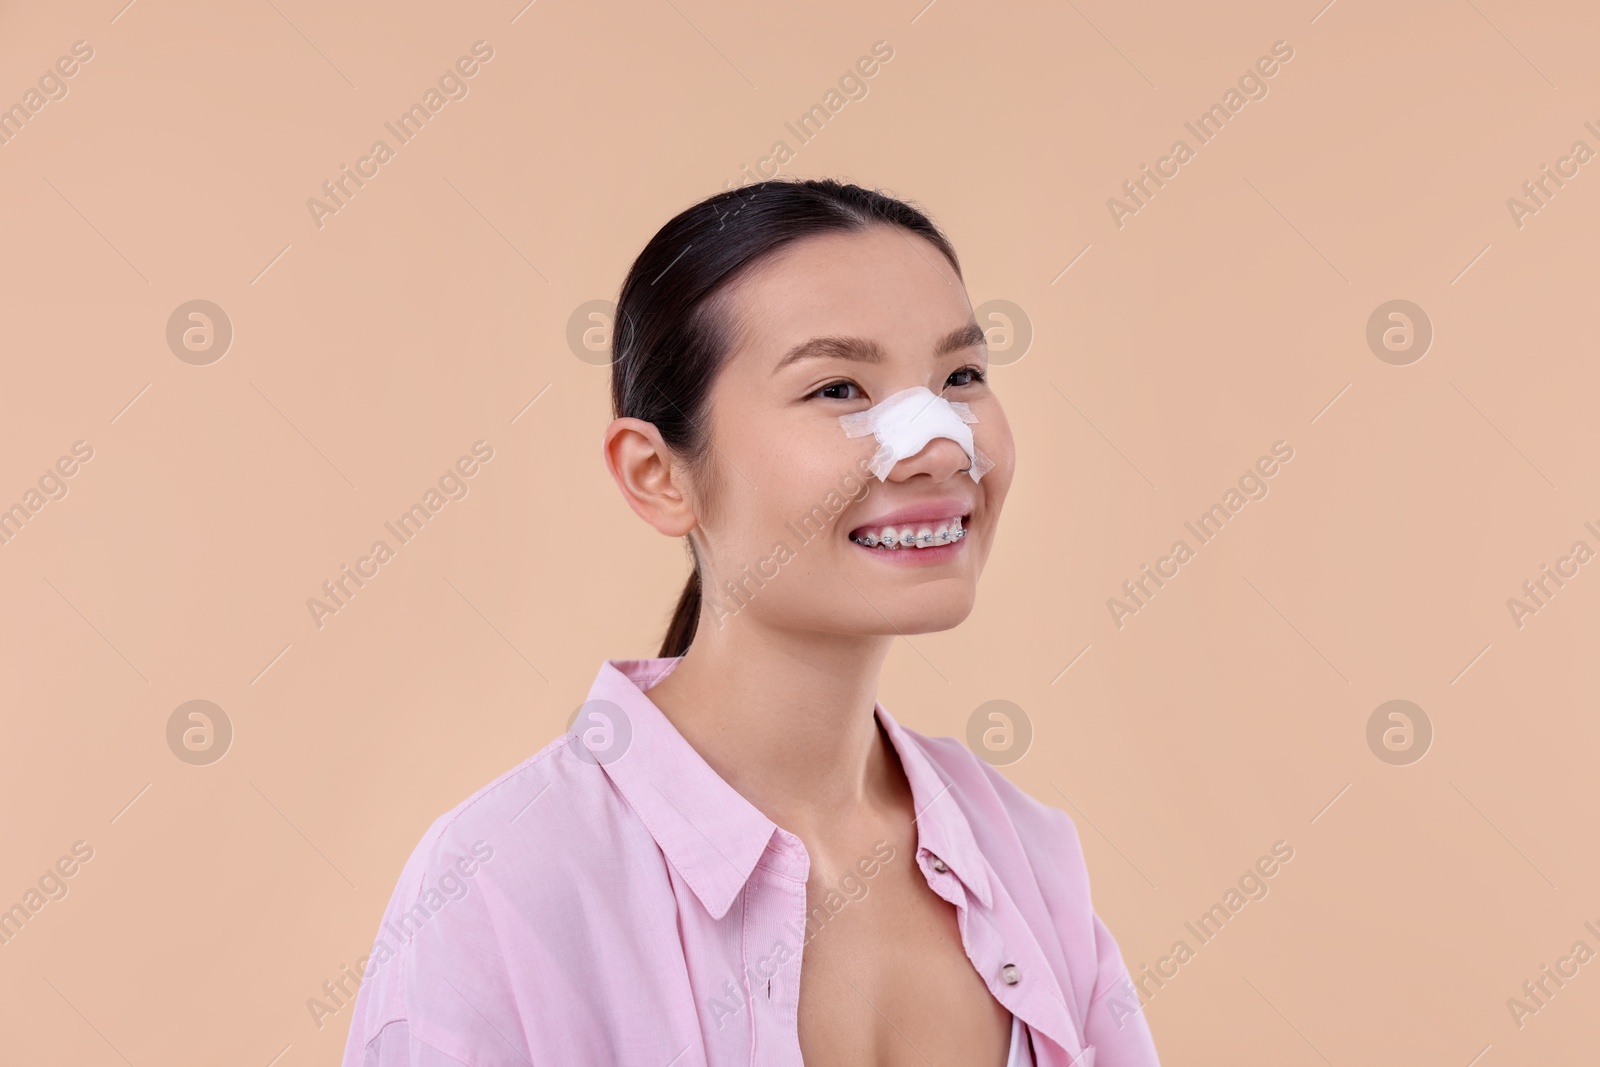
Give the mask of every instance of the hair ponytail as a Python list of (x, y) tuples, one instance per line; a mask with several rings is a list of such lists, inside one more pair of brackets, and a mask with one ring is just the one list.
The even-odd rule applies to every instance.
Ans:
[(701, 602), (701, 583), (697, 566), (690, 574), (680, 596), (658, 653), (658, 657), (677, 657), (685, 654), (696, 632)]

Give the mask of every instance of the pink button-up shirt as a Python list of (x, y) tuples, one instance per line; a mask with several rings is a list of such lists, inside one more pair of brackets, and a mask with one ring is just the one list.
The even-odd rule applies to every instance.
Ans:
[[(797, 997), (807, 923), (808, 852), (799, 838), (773, 823), (715, 772), (645, 694), (679, 659), (606, 660), (574, 728), (434, 822), (403, 868), (370, 956), (363, 958), (343, 1067), (570, 1067), (577, 1064), (634, 1067), (801, 1066)], [(1030, 1028), (1038, 1067), (1159, 1067), (1153, 1041), (1115, 941), (1092, 908), (1087, 873), (1074, 825), (1064, 812), (1036, 801), (954, 739), (928, 737), (898, 724), (878, 701), (874, 708), (908, 776), (918, 817), (915, 861), (931, 889), (955, 907), (966, 955), (995, 998)], [(857, 863), (864, 879), (876, 874), (879, 855)]]

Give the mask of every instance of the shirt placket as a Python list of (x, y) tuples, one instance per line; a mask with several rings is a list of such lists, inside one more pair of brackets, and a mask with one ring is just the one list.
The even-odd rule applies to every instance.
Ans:
[(803, 1067), (798, 1035), (798, 1014), (801, 964), (806, 930), (806, 884), (810, 861), (799, 838), (779, 828), (747, 885), (743, 939), (743, 963), (750, 984), (751, 1067)]
[[(1044, 1032), (1066, 1047), (1069, 1055), (1077, 1055), (1081, 1047), (1082, 1024), (1051, 973), (1040, 946), (1027, 932), (1003, 891), (996, 887), (995, 910), (974, 905), (954, 871), (939, 856), (922, 848), (918, 852), (931, 888), (958, 908), (958, 928), (969, 959), (998, 1002), (1031, 1027), (1044, 1027)], [(1075, 1060), (1072, 1067), (1089, 1067), (1089, 1060)], [(1047, 1062), (1035, 1045), (1036, 1063)]]
[(945, 861), (925, 846), (918, 846), (919, 866), (933, 891), (957, 908), (959, 932), (968, 958), (995, 998), (1013, 1014), (1021, 1015), (1018, 1004), (1022, 971), (1018, 961), (1013, 959), (1003, 937), (992, 921), (980, 910), (972, 907), (963, 884)]

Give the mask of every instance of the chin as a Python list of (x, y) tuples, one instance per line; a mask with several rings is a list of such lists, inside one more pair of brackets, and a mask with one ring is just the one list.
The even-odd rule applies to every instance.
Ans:
[(872, 618), (862, 620), (870, 627), (883, 632), (885, 617), (893, 627), (890, 633), (907, 635), (943, 632), (957, 627), (967, 619), (974, 607), (974, 597), (964, 597), (953, 603), (947, 600), (926, 609), (916, 609), (909, 605), (893, 606), (882, 603), (877, 604), (882, 613), (872, 612)]

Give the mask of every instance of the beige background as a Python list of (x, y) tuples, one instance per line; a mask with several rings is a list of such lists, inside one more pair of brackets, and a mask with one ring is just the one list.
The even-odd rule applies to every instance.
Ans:
[[(1519, 628), (1506, 602), (1600, 523), (1592, 320), (1600, 162), (1590, 162), (1520, 227), (1506, 202), (1600, 125), (1595, 10), (1584, 4), (1176, 4), (745, 5), (710, 2), (386, 4), (98, 2), (0, 9), (0, 106), (18, 102), (77, 40), (94, 53), (0, 150), (5, 387), (0, 394), (0, 507), (18, 503), (78, 440), (94, 454), (0, 551), (2, 907), (19, 901), (77, 840), (94, 855), (0, 952), (7, 1063), (334, 1065), (349, 1027), (348, 1007), (317, 1028), (305, 1002), (366, 951), (401, 864), (433, 818), (561, 732), (603, 659), (652, 655), (685, 572), (683, 551), (632, 516), (600, 464), (608, 374), (567, 345), (574, 309), (613, 297), (629, 262), (656, 227), (789, 141), (788, 175), (847, 177), (918, 201), (960, 250), (973, 302), (1011, 301), (1034, 331), (1025, 354), (995, 331), (997, 387), (1018, 440), (1019, 473), (975, 613), (960, 629), (897, 643), (881, 698), (908, 726), (959, 737), (982, 702), (1014, 701), (1036, 733), (1008, 776), (1077, 819), (1099, 908), (1138, 974), (1281, 839), (1296, 855), (1145, 1007), (1166, 1064), (1569, 1064), (1596, 1047), (1600, 965), (1591, 961), (1519, 1029), (1506, 1002), (1600, 923), (1595, 714), (1600, 564), (1589, 563)], [(495, 454), (426, 529), (319, 630), (305, 605), (479, 439)], [(1121, 629), (1105, 604), (1280, 439), (1295, 457)], [(479, 39), (494, 50), (467, 86), (319, 229), (306, 205)], [(221, 306), (235, 333), (223, 358), (202, 367), (177, 359), (164, 334), (173, 309), (198, 298)], [(1419, 704), (1435, 731), (1425, 759), (1391, 766), (1367, 746), (1367, 719), (1391, 698)], [(1395, 298), (1416, 302), (1435, 330), (1422, 359), (1392, 366), (1367, 346), (1368, 316)], [(224, 759), (200, 767), (177, 759), (165, 732), (176, 707), (215, 701), (235, 730)], [(1185, 129), (1281, 39), (1295, 53), (1209, 145)], [(807, 145), (786, 129), (881, 39), (895, 54)], [(1195, 157), (1119, 229), (1106, 203), (1182, 136)]]

